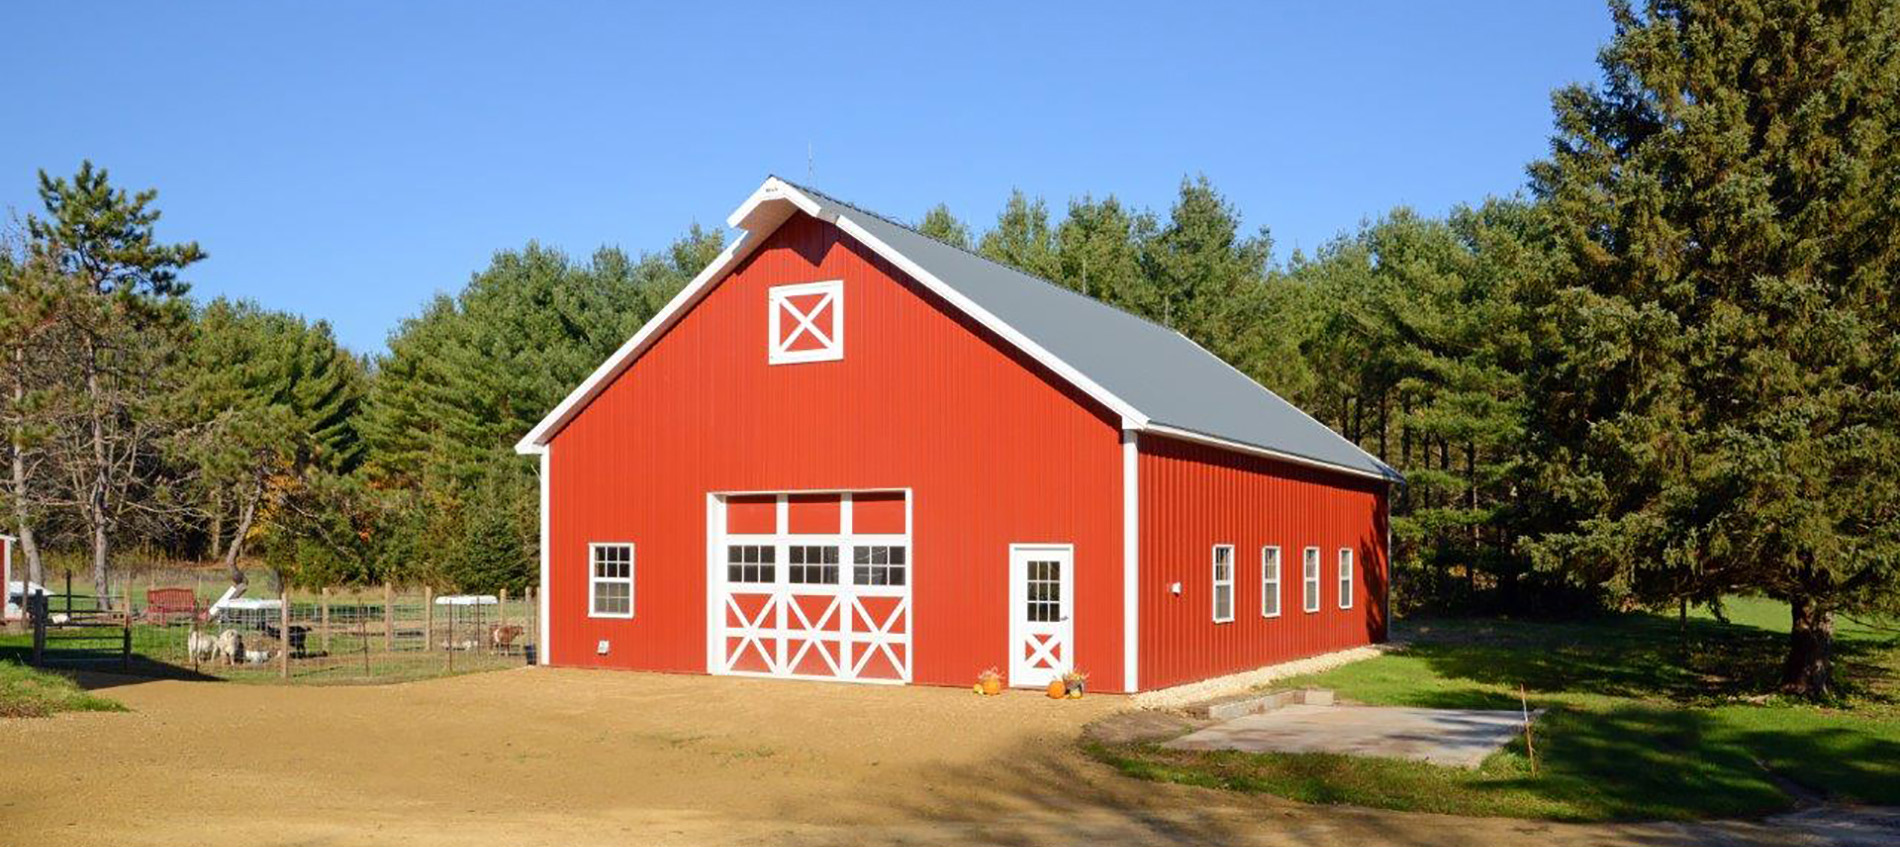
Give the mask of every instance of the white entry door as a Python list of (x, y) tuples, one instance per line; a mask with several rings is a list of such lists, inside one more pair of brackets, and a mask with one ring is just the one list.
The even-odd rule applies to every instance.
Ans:
[(1073, 618), (1074, 588), (1073, 548), (1069, 545), (1013, 545), (1010, 550), (1011, 658), (1008, 679), (1011, 686), (1045, 686), (1073, 667), (1074, 631)]

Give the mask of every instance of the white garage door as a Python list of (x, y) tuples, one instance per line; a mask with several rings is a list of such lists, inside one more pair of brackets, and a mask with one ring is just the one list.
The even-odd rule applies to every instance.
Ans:
[(715, 496), (709, 550), (709, 667), (713, 673), (779, 677), (902, 683), (911, 680), (911, 603), (912, 567), (908, 495), (904, 492), (804, 493)]

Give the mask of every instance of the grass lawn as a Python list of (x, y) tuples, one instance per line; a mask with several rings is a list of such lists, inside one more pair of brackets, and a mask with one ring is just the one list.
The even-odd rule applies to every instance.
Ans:
[(64, 711), (123, 711), (123, 707), (116, 702), (87, 693), (66, 676), (34, 669), (12, 661), (0, 661), (0, 718), (41, 717)]
[(1321, 755), (1210, 753), (1166, 750), (1152, 745), (1092, 746), (1092, 753), (1132, 776), (1285, 796), (1296, 800), (1459, 814), (1576, 820), (1671, 819), (1764, 814), (1794, 805), (1775, 777), (1843, 801), (1900, 805), (1900, 630), (1843, 621), (1838, 628), (1837, 674), (1851, 686), (1837, 702), (1818, 706), (1761, 694), (1772, 690), (1787, 626), (1786, 608), (1765, 600), (1741, 599), (1730, 602), (1728, 624), (1695, 615), (1684, 629), (1672, 618), (1638, 613), (1569, 624), (1488, 620), (1429, 620), (1409, 626), (1410, 650), (1276, 685), (1329, 687), (1345, 698), (1375, 705), (1519, 709), (1518, 685), (1527, 687), (1532, 707), (1548, 709), (1533, 730), (1539, 773), (1533, 778), (1521, 739), (1471, 771), (1395, 760)]

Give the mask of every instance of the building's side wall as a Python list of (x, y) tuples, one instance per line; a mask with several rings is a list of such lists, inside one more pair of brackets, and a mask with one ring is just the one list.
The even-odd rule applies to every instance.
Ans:
[[(908, 488), (913, 492), (914, 681), (965, 685), (987, 666), (1008, 667), (1007, 553), (1010, 543), (1065, 542), (1075, 545), (1077, 656), (1104, 690), (1121, 686), (1121, 475), (1117, 420), (832, 226), (802, 215), (788, 222), (553, 439), (551, 456), (550, 651), (553, 664), (702, 672), (707, 668), (706, 606), (707, 498), (708, 492)], [(767, 365), (769, 285), (844, 279), (845, 357), (839, 362)], [(587, 543), (636, 543), (635, 617), (629, 621), (587, 617)], [(613, 641), (609, 657), (594, 655), (600, 638)]]
[[(1386, 596), (1389, 580), (1384, 483), (1146, 434), (1139, 441), (1140, 573), (1139, 685), (1154, 689), (1386, 639)], [(1232, 623), (1213, 622), (1212, 548), (1220, 543), (1235, 546), (1235, 611)], [(1281, 614), (1276, 619), (1261, 616), (1261, 549), (1268, 544), (1282, 547)], [(1301, 557), (1306, 546), (1321, 547), (1320, 611), (1307, 614), (1302, 606)], [(1354, 550), (1355, 594), (1351, 610), (1338, 608), (1337, 553), (1342, 546)]]

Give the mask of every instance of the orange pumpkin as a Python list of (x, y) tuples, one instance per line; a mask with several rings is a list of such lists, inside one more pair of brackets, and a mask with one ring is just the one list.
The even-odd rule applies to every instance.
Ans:
[(1047, 696), (1053, 699), (1064, 699), (1067, 695), (1066, 686), (1064, 682), (1058, 679), (1050, 682), (1047, 688)]
[(985, 678), (980, 684), (982, 694), (993, 696), (999, 694), (1002, 686), (1000, 678), (994, 677)]

